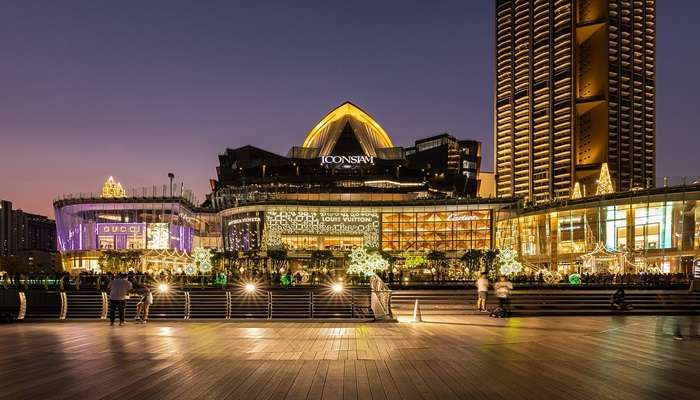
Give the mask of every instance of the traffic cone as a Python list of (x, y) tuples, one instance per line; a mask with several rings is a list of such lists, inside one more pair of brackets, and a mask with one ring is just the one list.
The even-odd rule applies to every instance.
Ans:
[(413, 323), (422, 322), (422, 317), (419, 305), (419, 301), (416, 298), (414, 307), (413, 318), (410, 322)]

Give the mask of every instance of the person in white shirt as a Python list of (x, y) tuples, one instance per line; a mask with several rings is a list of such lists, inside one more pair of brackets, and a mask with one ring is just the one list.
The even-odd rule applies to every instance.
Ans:
[(477, 305), (478, 311), (482, 312), (486, 311), (486, 301), (488, 296), (489, 282), (486, 273), (482, 273), (480, 277), (476, 283), (478, 295)]
[(509, 281), (505, 275), (501, 275), (499, 283), (498, 281), (494, 286), (495, 290), (496, 290), (496, 294), (499, 300), (499, 307), (506, 311), (509, 304), (509, 298), (514, 285)]

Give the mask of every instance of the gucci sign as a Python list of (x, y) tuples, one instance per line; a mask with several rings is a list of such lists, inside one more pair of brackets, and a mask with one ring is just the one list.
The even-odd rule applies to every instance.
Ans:
[(98, 225), (98, 235), (127, 235), (144, 235), (144, 230), (145, 224), (141, 223), (102, 223)]

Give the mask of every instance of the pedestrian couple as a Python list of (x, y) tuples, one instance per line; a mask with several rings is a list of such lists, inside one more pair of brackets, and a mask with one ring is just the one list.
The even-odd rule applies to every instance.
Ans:
[(141, 297), (136, 307), (136, 314), (135, 319), (137, 322), (146, 323), (148, 319), (149, 308), (153, 301), (153, 297), (148, 287), (139, 284), (135, 290), (133, 281), (129, 280), (126, 274), (122, 273), (115, 279), (111, 280), (108, 286), (110, 307), (109, 316), (111, 327), (115, 322), (116, 312), (119, 311), (120, 326), (125, 325), (125, 313), (126, 301), (130, 292), (134, 292)]
[[(509, 300), (511, 292), (514, 287), (504, 274), (498, 282), (493, 285), (499, 300), (499, 307), (504, 313), (507, 312), (509, 305)], [(486, 305), (490, 283), (489, 282), (486, 273), (482, 273), (476, 283), (478, 295), (477, 306), (479, 312), (487, 312)]]

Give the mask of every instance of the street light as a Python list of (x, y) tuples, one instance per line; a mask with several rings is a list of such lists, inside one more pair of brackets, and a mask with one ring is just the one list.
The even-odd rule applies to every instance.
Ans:
[(256, 285), (253, 283), (247, 283), (245, 286), (245, 291), (249, 293), (252, 293), (256, 291)]
[(341, 283), (334, 283), (332, 287), (333, 292), (337, 294), (342, 292), (343, 290), (343, 284)]
[(158, 287), (159, 292), (164, 293), (169, 291), (169, 285), (165, 283), (160, 283)]
[(168, 177), (170, 181), (170, 196), (172, 199), (173, 195), (173, 180), (175, 176), (174, 173), (170, 172), (168, 173)]

